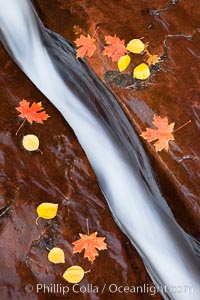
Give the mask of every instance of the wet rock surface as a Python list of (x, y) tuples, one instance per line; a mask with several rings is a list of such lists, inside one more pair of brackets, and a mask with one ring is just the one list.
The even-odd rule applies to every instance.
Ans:
[[(46, 8), (45, 1), (39, 0), (37, 4), (46, 25), (70, 40), (75, 40), (76, 36), (73, 32), (73, 26), (78, 25), (83, 29), (83, 33), (92, 35), (97, 27), (99, 27), (95, 36), (98, 42), (99, 48), (93, 57), (87, 59), (89, 63), (96, 73), (114, 93), (133, 125), (139, 134), (152, 124), (153, 115), (168, 116), (169, 122), (175, 122), (175, 129), (189, 120), (193, 121), (180, 132), (175, 133), (175, 141), (170, 142), (169, 154), (164, 151), (156, 153), (152, 145), (143, 143), (148, 152), (158, 178), (161, 182), (161, 187), (176, 218), (183, 228), (199, 238), (200, 228), (199, 196), (200, 192), (199, 180), (200, 160), (200, 148), (199, 127), (200, 109), (199, 66), (200, 52), (199, 48), (200, 36), (200, 12), (196, 1), (173, 0), (135, 1), (110, 1), (72, 1), (58, 0), (52, 2), (51, 7)], [(102, 49), (105, 44), (104, 35), (115, 35), (127, 42), (134, 38), (143, 38), (143, 42), (149, 42), (150, 53), (159, 55), (163, 60), (153, 69), (150, 79), (141, 83), (133, 84), (131, 72), (131, 68), (122, 74), (118, 72), (116, 63), (112, 63), (110, 59), (102, 55)], [(142, 56), (135, 56), (135, 65), (142, 62)]]
[[(128, 240), (119, 230), (112, 217), (106, 202), (99, 189), (96, 178), (87, 159), (74, 134), (60, 114), (49, 102), (33, 85), (9, 57), (1, 45), (0, 52), (1, 119), (0, 123), (1, 133), (1, 199), (0, 215), (1, 237), (0, 242), (1, 254), (0, 263), (1, 267), (0, 280), (0, 291), (1, 299), (63, 299), (61, 292), (36, 293), (36, 283), (46, 284), (55, 291), (59, 291), (61, 285), (69, 286), (70, 290), (65, 297), (72, 299), (102, 299), (100, 293), (91, 292), (92, 288), (87, 285), (92, 284), (101, 290), (106, 282), (107, 287), (111, 284), (131, 286), (145, 284), (151, 286), (151, 282), (139, 257)], [(105, 236), (108, 247), (108, 251), (102, 251), (93, 264), (83, 257), (83, 253), (72, 255), (72, 243), (79, 238), (79, 233), (87, 233), (87, 224), (86, 219), (88, 219), (90, 233), (97, 231), (99, 236)], [(43, 125), (35, 123), (31, 126), (27, 121), (16, 137), (15, 133), (22, 121), (18, 117), (18, 113), (15, 108), (23, 98), (33, 101), (41, 101), (46, 111), (51, 116)], [(88, 287), (86, 292), (75, 293), (71, 291), (72, 286), (62, 279), (62, 274), (70, 265), (81, 265), (85, 271), (91, 270), (85, 277), (79, 286)], [(54, 220), (38, 220), (38, 227), (35, 222), (37, 217), (36, 208), (41, 202), (51, 202), (59, 204), (58, 215)], [(40, 151), (28, 152), (22, 147), (22, 140), (23, 136), (30, 133), (38, 136), (40, 140)], [(48, 250), (55, 246), (62, 248), (65, 253), (66, 263), (58, 265), (51, 264), (47, 258)], [(116, 299), (116, 294), (111, 294), (106, 287), (103, 298)], [(146, 299), (144, 294), (138, 295), (128, 295), (129, 299)], [(29, 292), (28, 284), (33, 286), (33, 291)], [(121, 300), (127, 295), (118, 295)], [(52, 284), (58, 284), (53, 289)], [(160, 299), (156, 295), (154, 299)]]
[[(100, 191), (94, 174), (87, 159), (74, 134), (62, 117), (43, 95), (35, 88), (9, 57), (1, 45), (0, 50), (0, 77), (1, 103), (0, 135), (1, 145), (0, 153), (1, 159), (1, 186), (0, 209), (1, 238), (0, 242), (1, 254), (0, 294), (2, 299), (63, 299), (62, 295), (58, 293), (49, 294), (35, 293), (36, 283), (69, 285), (61, 277), (66, 268), (74, 264), (81, 265), (86, 271), (90, 270), (80, 285), (92, 284), (102, 289), (105, 283), (127, 286), (152, 285), (139, 256), (126, 237), (122, 234), (113, 220), (105, 200)], [(177, 127), (191, 119), (192, 123), (182, 131), (175, 133), (175, 141), (170, 143), (170, 152), (156, 153), (151, 145), (144, 144), (163, 192), (179, 223), (194, 236), (199, 237), (199, 197), (200, 143), (199, 132), (200, 128), (199, 71), (200, 12), (196, 1), (122, 1), (74, 1), (56, 0), (52, 1), (36, 0), (36, 7), (45, 25), (71, 41), (76, 38), (73, 32), (73, 26), (79, 24), (84, 32), (92, 34), (98, 25), (97, 38), (99, 42), (98, 52), (88, 61), (99, 77), (105, 81), (105, 72), (111, 72), (106, 83), (116, 96), (133, 125), (139, 133), (152, 123), (154, 113), (168, 117), (170, 122), (176, 122)], [(145, 42), (149, 42), (151, 52), (160, 55), (166, 54), (166, 59), (143, 87), (126, 88), (127, 82), (123, 85), (124, 77), (120, 80), (116, 65), (101, 54), (104, 43), (103, 36), (115, 34), (126, 40), (143, 37)], [(99, 236), (105, 236), (109, 249), (100, 253), (92, 266), (81, 254), (72, 255), (72, 242), (78, 238), (79, 232), (87, 233), (86, 219), (88, 219), (90, 233), (98, 230)], [(15, 133), (21, 122), (15, 109), (22, 98), (32, 101), (41, 101), (50, 117), (43, 125), (26, 123), (16, 137)], [(70, 291), (65, 298), (74, 299), (161, 299), (160, 295), (152, 296), (148, 294), (110, 294), (106, 288), (102, 297), (101, 293), (74, 293)], [(39, 220), (39, 225), (34, 224), (37, 216), (35, 207), (42, 202), (54, 202), (59, 204), (58, 216), (52, 221)], [(54, 246), (62, 247), (65, 253), (66, 263), (62, 265), (54, 265), (47, 261), (48, 249)], [(22, 136), (30, 133), (36, 134), (40, 140), (40, 151), (31, 153), (26, 151), (22, 145)], [(26, 284), (32, 284), (35, 290), (31, 292), (25, 290)], [(130, 75), (124, 75), (130, 80)]]

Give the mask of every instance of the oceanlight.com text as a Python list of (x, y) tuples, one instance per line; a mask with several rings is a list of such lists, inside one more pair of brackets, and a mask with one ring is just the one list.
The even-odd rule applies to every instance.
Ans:
[(69, 293), (80, 294), (80, 293), (85, 294), (85, 293), (94, 294), (101, 294), (105, 293), (116, 294), (147, 294), (152, 296), (157, 293), (164, 294), (192, 294), (193, 290), (192, 286), (173, 286), (169, 287), (165, 286), (155, 286), (147, 284), (139, 285), (133, 285), (129, 286), (125, 285), (118, 285), (114, 283), (104, 284), (103, 286), (99, 286), (91, 284), (84, 285), (76, 284), (72, 285), (52, 284), (46, 285), (48, 284), (39, 283), (34, 286), (28, 283), (25, 287), (26, 293), (31, 293), (33, 292), (39, 294), (39, 293), (50, 294), (56, 294), (65, 295)]

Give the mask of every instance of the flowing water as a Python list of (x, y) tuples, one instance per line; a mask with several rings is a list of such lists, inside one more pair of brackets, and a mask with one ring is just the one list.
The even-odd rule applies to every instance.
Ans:
[(106, 198), (115, 220), (121, 229), (128, 237), (140, 255), (154, 283), (165, 286), (169, 289), (174, 286), (179, 287), (192, 287), (193, 292), (171, 293), (167, 290), (162, 294), (163, 298), (180, 300), (191, 299), (200, 299), (200, 292), (198, 288), (200, 279), (199, 260), (197, 256), (198, 246), (197, 242), (183, 231), (176, 222), (170, 210), (162, 196), (156, 183), (150, 166), (141, 144), (132, 127), (114, 97), (97, 78), (84, 60), (77, 60), (74, 48), (66, 41), (56, 34), (44, 28), (35, 11), (32, 2), (25, 0), (1, 0), (0, 23), (0, 29), (1, 39), (8, 52), (22, 70), (45, 96), (53, 103), (73, 129), (95, 172), (101, 189)]

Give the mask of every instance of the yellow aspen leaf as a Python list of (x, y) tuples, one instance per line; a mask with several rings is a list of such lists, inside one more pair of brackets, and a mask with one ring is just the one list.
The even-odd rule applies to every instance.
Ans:
[(22, 143), (24, 148), (29, 151), (33, 151), (38, 150), (39, 146), (39, 140), (37, 136), (32, 134), (27, 134), (29, 135), (25, 135), (23, 138)]
[[(38, 218), (48, 219), (52, 219), (53, 218), (57, 215), (58, 205), (59, 204), (49, 203), (41, 203), (37, 208)], [(37, 225), (37, 220), (36, 223)]]
[(143, 63), (141, 63), (141, 64), (134, 68), (133, 75), (134, 78), (138, 79), (143, 80), (147, 79), (150, 75), (150, 70), (147, 64)]
[(145, 48), (145, 44), (139, 39), (134, 39), (132, 40), (128, 43), (128, 44), (126, 48), (127, 50), (133, 53), (138, 54), (144, 51)]
[(63, 278), (70, 283), (74, 283), (72, 284), (78, 283), (83, 279), (84, 275), (84, 271), (82, 267), (75, 265), (71, 267), (69, 267), (65, 272), (64, 271)]
[(125, 56), (121, 56), (118, 61), (118, 68), (121, 73), (123, 71), (126, 70), (130, 63), (131, 59), (129, 55), (123, 55)]
[(65, 263), (65, 259), (64, 252), (61, 248), (55, 247), (53, 249), (52, 248), (48, 254), (48, 257), (49, 261), (56, 264), (61, 263)]

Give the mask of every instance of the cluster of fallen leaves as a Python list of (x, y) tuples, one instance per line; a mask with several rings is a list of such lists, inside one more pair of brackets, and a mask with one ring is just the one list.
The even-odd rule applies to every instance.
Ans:
[[(85, 250), (84, 257), (88, 259), (92, 263), (94, 262), (95, 258), (99, 255), (97, 250), (107, 250), (107, 245), (104, 241), (106, 237), (97, 237), (97, 232), (95, 232), (91, 234), (83, 234), (79, 233), (80, 238), (72, 243), (73, 247), (74, 246), (72, 254), (79, 253)], [(58, 208), (58, 204), (52, 203), (42, 203), (37, 207), (37, 211), (38, 217), (36, 220), (36, 224), (38, 225), (38, 218), (49, 219), (53, 219), (57, 214)], [(70, 283), (76, 283), (80, 282), (83, 278), (85, 273), (90, 272), (88, 271), (85, 272), (83, 268), (77, 265), (73, 265), (65, 270), (62, 276), (66, 280)], [(64, 252), (60, 247), (55, 247), (49, 250), (48, 257), (49, 261), (55, 264), (65, 263), (65, 257)]]
[[(103, 54), (111, 58), (113, 62), (117, 61), (119, 70), (124, 71), (130, 63), (131, 59), (128, 53), (141, 53), (145, 50), (145, 46), (141, 40), (137, 39), (131, 40), (126, 47), (125, 45), (125, 41), (118, 38), (119, 37), (106, 36), (105, 39), (108, 45), (104, 47)], [(191, 121), (189, 121), (174, 131), (174, 123), (169, 124), (167, 117), (162, 118), (159, 116), (154, 115), (152, 124), (153, 124), (155, 128), (146, 128), (146, 132), (142, 132), (141, 136), (149, 142), (155, 141), (154, 146), (156, 151), (160, 151), (164, 149), (168, 152), (169, 146), (169, 141), (175, 140), (173, 133), (187, 125)], [(84, 258), (87, 258), (92, 264), (99, 254), (98, 251), (105, 250), (107, 249), (107, 245), (104, 241), (106, 237), (97, 237), (97, 232), (85, 234), (79, 233), (80, 239), (72, 242), (73, 248), (72, 254), (79, 253), (85, 250), (84, 254)], [(17, 134), (24, 124), (26, 120), (31, 124), (34, 122), (42, 124), (49, 116), (44, 110), (41, 102), (31, 104), (26, 100), (24, 98), (16, 109), (21, 114), (18, 116), (24, 119), (16, 133)], [(75, 41), (77, 48), (78, 46), (77, 57), (82, 57), (86, 56), (91, 57), (96, 49), (95, 39), (89, 35), (86, 37), (82, 35)], [(67, 268), (63, 274), (63, 278), (70, 283), (79, 283), (90, 270), (85, 272), (81, 266), (77, 265), (74, 265)], [(41, 218), (49, 220), (57, 216), (58, 204), (52, 203), (41, 203), (37, 208), (38, 217), (35, 222), (38, 226), (38, 219)], [(63, 249), (56, 247), (51, 248), (53, 249), (49, 249), (48, 260), (52, 263), (56, 264), (65, 263), (65, 255)], [(28, 134), (23, 137), (22, 143), (25, 149), (29, 151), (34, 151), (39, 149), (39, 140), (37, 136), (32, 134)], [(143, 80), (149, 77), (150, 73), (149, 67), (144, 63), (143, 63), (134, 68), (133, 74), (135, 78)], [(146, 63), (150, 65), (158, 62), (159, 58), (155, 55), (150, 55), (147, 49), (148, 59)]]
[[(84, 258), (88, 258), (89, 261), (93, 263), (95, 259), (98, 255), (98, 251), (107, 249), (107, 245), (104, 241), (106, 237), (97, 237), (97, 232), (90, 234), (79, 234), (80, 238), (72, 243), (74, 247), (73, 250), (73, 254), (75, 253), (82, 252), (85, 248)], [(43, 124), (43, 121), (47, 120), (49, 116), (44, 110), (41, 102), (35, 103), (30, 104), (30, 102), (24, 99), (19, 102), (19, 107), (15, 107), (17, 111), (20, 112), (19, 117), (24, 119), (17, 131), (16, 136), (22, 127), (27, 120), (31, 124), (34, 122), (38, 123)], [(37, 208), (38, 217), (36, 220), (36, 224), (38, 225), (38, 218), (48, 219), (46, 220), (53, 219), (57, 214), (58, 208), (58, 204), (52, 203), (41, 203)], [(63, 275), (64, 279), (71, 283), (78, 283), (83, 279), (85, 272), (81, 266), (74, 265), (66, 269)], [(22, 143), (25, 149), (29, 151), (34, 151), (39, 149), (39, 140), (37, 136), (32, 134), (28, 134), (23, 137)], [(53, 247), (49, 252), (48, 257), (49, 261), (55, 264), (61, 263), (65, 263), (65, 258), (64, 251), (58, 247)]]
[[(155, 64), (159, 62), (160, 58), (158, 55), (151, 55), (148, 49), (148, 44), (144, 44), (141, 39), (134, 39), (130, 40), (126, 46), (125, 44), (125, 40), (120, 40), (120, 38), (115, 35), (113, 36), (107, 35), (109, 36), (105, 36), (105, 40), (106, 46), (105, 44), (102, 54), (112, 59), (112, 62), (117, 62), (118, 68), (120, 72), (126, 71), (131, 62), (131, 53), (144, 55), (146, 59), (145, 64), (144, 62), (136, 66), (133, 71), (133, 77), (140, 80), (146, 80), (151, 74), (150, 70), (150, 66)], [(74, 41), (77, 48), (77, 58), (82, 57), (89, 56), (87, 57), (92, 57), (97, 48), (96, 43), (96, 39), (88, 34), (87, 36), (83, 35), (78, 25), (74, 25), (74, 28), (78, 30), (74, 31), (76, 35), (80, 35), (81, 36)]]
[[(127, 69), (131, 61), (130, 53), (139, 54), (145, 54), (147, 58), (146, 63), (142, 63), (135, 67), (133, 71), (133, 77), (142, 80), (147, 79), (150, 75), (150, 66), (159, 62), (159, 56), (150, 54), (146, 45), (139, 39), (132, 39), (126, 46), (124, 40), (120, 40), (118, 36), (105, 36), (105, 44), (103, 51), (103, 55), (107, 56), (112, 59), (112, 62), (117, 62), (119, 71), (121, 72)], [(159, 116), (154, 115), (152, 124), (155, 128), (146, 128), (146, 132), (142, 132), (141, 136), (149, 142), (149, 143), (155, 141), (154, 146), (156, 151), (164, 150), (168, 151), (169, 147), (169, 141), (174, 141), (174, 132), (182, 128), (192, 121), (189, 121), (174, 131), (175, 122), (169, 124), (167, 117), (162, 118)], [(84, 252), (84, 258), (87, 258), (92, 264), (99, 254), (98, 251), (105, 250), (107, 249), (107, 245), (104, 241), (106, 237), (97, 237), (97, 232), (93, 232), (92, 234), (87, 234), (79, 233), (80, 238), (72, 243), (73, 247), (73, 254)], [(24, 119), (17, 131), (16, 136), (26, 121), (31, 124), (34, 122), (41, 124), (50, 117), (46, 112), (45, 112), (41, 102), (30, 104), (28, 100), (23, 99), (15, 109), (20, 113), (18, 116)], [(75, 40), (75, 42), (77, 49), (77, 57), (91, 57), (97, 48), (95, 44), (96, 40), (95, 38), (89, 35), (85, 36), (82, 33), (82, 29), (78, 26), (74, 26), (74, 33), (81, 36)], [(38, 219), (41, 218), (49, 220), (56, 217), (58, 210), (58, 203), (40, 203), (37, 209), (38, 218), (36, 219), (36, 223), (38, 226)], [(79, 283), (90, 270), (85, 272), (81, 266), (77, 265), (74, 265), (67, 268), (63, 274), (63, 278), (70, 283)], [(51, 248), (53, 249), (49, 249), (48, 260), (52, 263), (56, 264), (65, 263), (65, 255), (63, 249), (56, 247)], [(34, 151), (39, 149), (39, 140), (37, 136), (32, 134), (28, 134), (23, 137), (22, 143), (25, 149), (29, 151)]]
[[(19, 131), (22, 127), (24, 125), (25, 121), (28, 121), (32, 125), (33, 121), (40, 124), (43, 124), (43, 121), (47, 120), (50, 116), (45, 112), (41, 102), (35, 103), (30, 104), (30, 102), (24, 99), (23, 100), (19, 102), (19, 107), (16, 107), (16, 111), (20, 112), (19, 116), (20, 118), (24, 119), (17, 131), (16, 134), (17, 135)], [(39, 149), (39, 140), (37, 136), (32, 134), (28, 134), (23, 137), (22, 143), (25, 149), (29, 151), (34, 151)]]
[[(175, 123), (168, 124), (168, 118), (166, 117), (162, 118), (155, 115), (153, 119), (153, 124), (156, 129), (148, 128), (140, 135), (149, 142), (157, 140), (154, 145), (157, 152), (163, 149), (168, 150), (170, 140), (174, 140), (173, 132)], [(72, 254), (79, 253), (85, 250), (84, 254), (84, 258), (87, 258), (92, 264), (99, 254), (98, 251), (105, 250), (107, 249), (107, 245), (104, 241), (106, 237), (97, 237), (97, 232), (90, 234), (85, 234), (79, 233), (80, 238), (72, 243), (73, 247), (73, 251)], [(23, 118), (24, 120), (17, 132), (18, 133), (26, 120), (31, 124), (34, 122), (42, 124), (49, 116), (44, 110), (41, 102), (30, 104), (30, 102), (24, 99), (19, 103), (19, 107), (15, 108), (20, 113), (19, 117)], [(135, 45), (131, 42), (125, 49), (124, 43), (118, 39), (114, 39), (110, 36), (106, 42), (113, 44), (115, 40), (117, 41), (115, 47), (107, 46), (104, 51), (104, 54), (112, 57), (112, 61), (119, 61), (125, 56), (121, 54), (127, 53), (127, 48), (136, 51)], [(38, 217), (35, 222), (38, 226), (38, 219), (41, 218), (49, 220), (57, 216), (58, 204), (52, 203), (41, 203), (37, 208)], [(81, 281), (86, 273), (82, 267), (77, 265), (74, 265), (67, 268), (63, 274), (63, 278), (70, 283), (77, 283)], [(54, 247), (48, 251), (48, 260), (52, 263), (56, 264), (65, 263), (65, 257), (63, 249), (58, 247)], [(39, 141), (38, 137), (32, 134), (24, 135), (22, 143), (25, 149), (29, 151), (36, 151), (39, 147)], [(137, 50), (139, 52), (143, 46), (139, 42)], [(189, 123), (189, 122), (180, 127), (181, 128)], [(82, 49), (82, 53), (87, 49)], [(90, 55), (93, 50), (90, 49)]]
[[(112, 62), (117, 62), (118, 68), (120, 72), (126, 71), (131, 62), (131, 58), (130, 53), (146, 55), (146, 63), (142, 63), (135, 67), (133, 71), (133, 77), (140, 80), (146, 80), (150, 75), (150, 66), (159, 62), (160, 57), (157, 55), (151, 55), (147, 48), (147, 44), (144, 44), (141, 39), (132, 39), (126, 46), (124, 40), (120, 40), (116, 35), (112, 36), (109, 35), (104, 37), (106, 43), (102, 54), (112, 59)], [(156, 128), (146, 128), (146, 132), (142, 132), (141, 136), (149, 142), (149, 143), (155, 141), (154, 146), (156, 151), (160, 151), (164, 149), (168, 152), (169, 146), (169, 141), (174, 141), (174, 129), (175, 123), (168, 124), (168, 117), (160, 118), (162, 117), (154, 115), (152, 124)], [(100, 253), (97, 251), (106, 250), (108, 245), (104, 242), (105, 237), (97, 237), (97, 232), (93, 232), (92, 234), (87, 234), (79, 233), (79, 239), (73, 242), (72, 241), (73, 249), (72, 254), (80, 253), (84, 250), (84, 258), (87, 258), (92, 264)], [(31, 104), (28, 100), (23, 99), (16, 108), (23, 121), (17, 131), (16, 136), (26, 121), (31, 124), (34, 122), (41, 124), (50, 117), (46, 112), (45, 112), (41, 102)], [(75, 34), (81, 36), (75, 40), (75, 43), (77, 48), (77, 57), (92, 57), (97, 48), (96, 45), (96, 39), (90, 35), (84, 36), (80, 27), (75, 25), (73, 29)], [(83, 279), (85, 274), (91, 270), (85, 271), (80, 265), (74, 265), (67, 268), (61, 276), (68, 282), (73, 284), (78, 283)], [(56, 217), (58, 210), (58, 203), (40, 203), (37, 209), (38, 218), (36, 219), (36, 223), (38, 226), (38, 219), (41, 218), (49, 220)], [(49, 248), (48, 259), (53, 264), (65, 264), (65, 255), (63, 250), (59, 247)], [(28, 134), (23, 137), (22, 143), (25, 149), (29, 151), (34, 151), (39, 149), (39, 140), (37, 136), (33, 134)], [(189, 123), (190, 121), (175, 130), (176, 131)]]
[[(138, 65), (133, 69), (133, 77), (140, 80), (145, 80), (151, 75), (150, 66), (154, 65), (160, 62), (160, 56), (153, 54), (153, 55), (149, 52), (148, 47), (148, 43), (144, 44), (141, 39), (133, 39), (126, 44), (125, 45), (125, 40), (122, 40), (118, 37), (116, 35), (112, 36), (108, 35), (109, 36), (105, 36), (105, 41), (106, 45), (104, 46), (102, 54), (112, 59), (112, 62), (117, 62), (118, 68), (120, 72), (126, 71), (131, 62), (131, 58), (130, 54), (142, 54), (146, 61)], [(168, 124), (168, 117), (161, 118), (161, 117), (155, 115), (152, 124), (155, 128), (146, 128), (146, 132), (142, 132), (141, 136), (149, 142), (149, 143), (155, 141), (154, 146), (156, 151), (169, 150), (169, 141), (173, 141), (174, 137), (173, 133), (186, 125), (192, 121), (189, 121), (174, 131), (174, 127), (175, 123)], [(87, 56), (92, 57), (97, 48), (96, 44), (96, 40), (93, 34), (92, 38), (90, 35), (84, 36), (81, 29), (78, 25), (74, 25), (74, 31), (76, 35), (80, 35), (81, 36), (74, 41), (77, 48), (77, 58)]]

